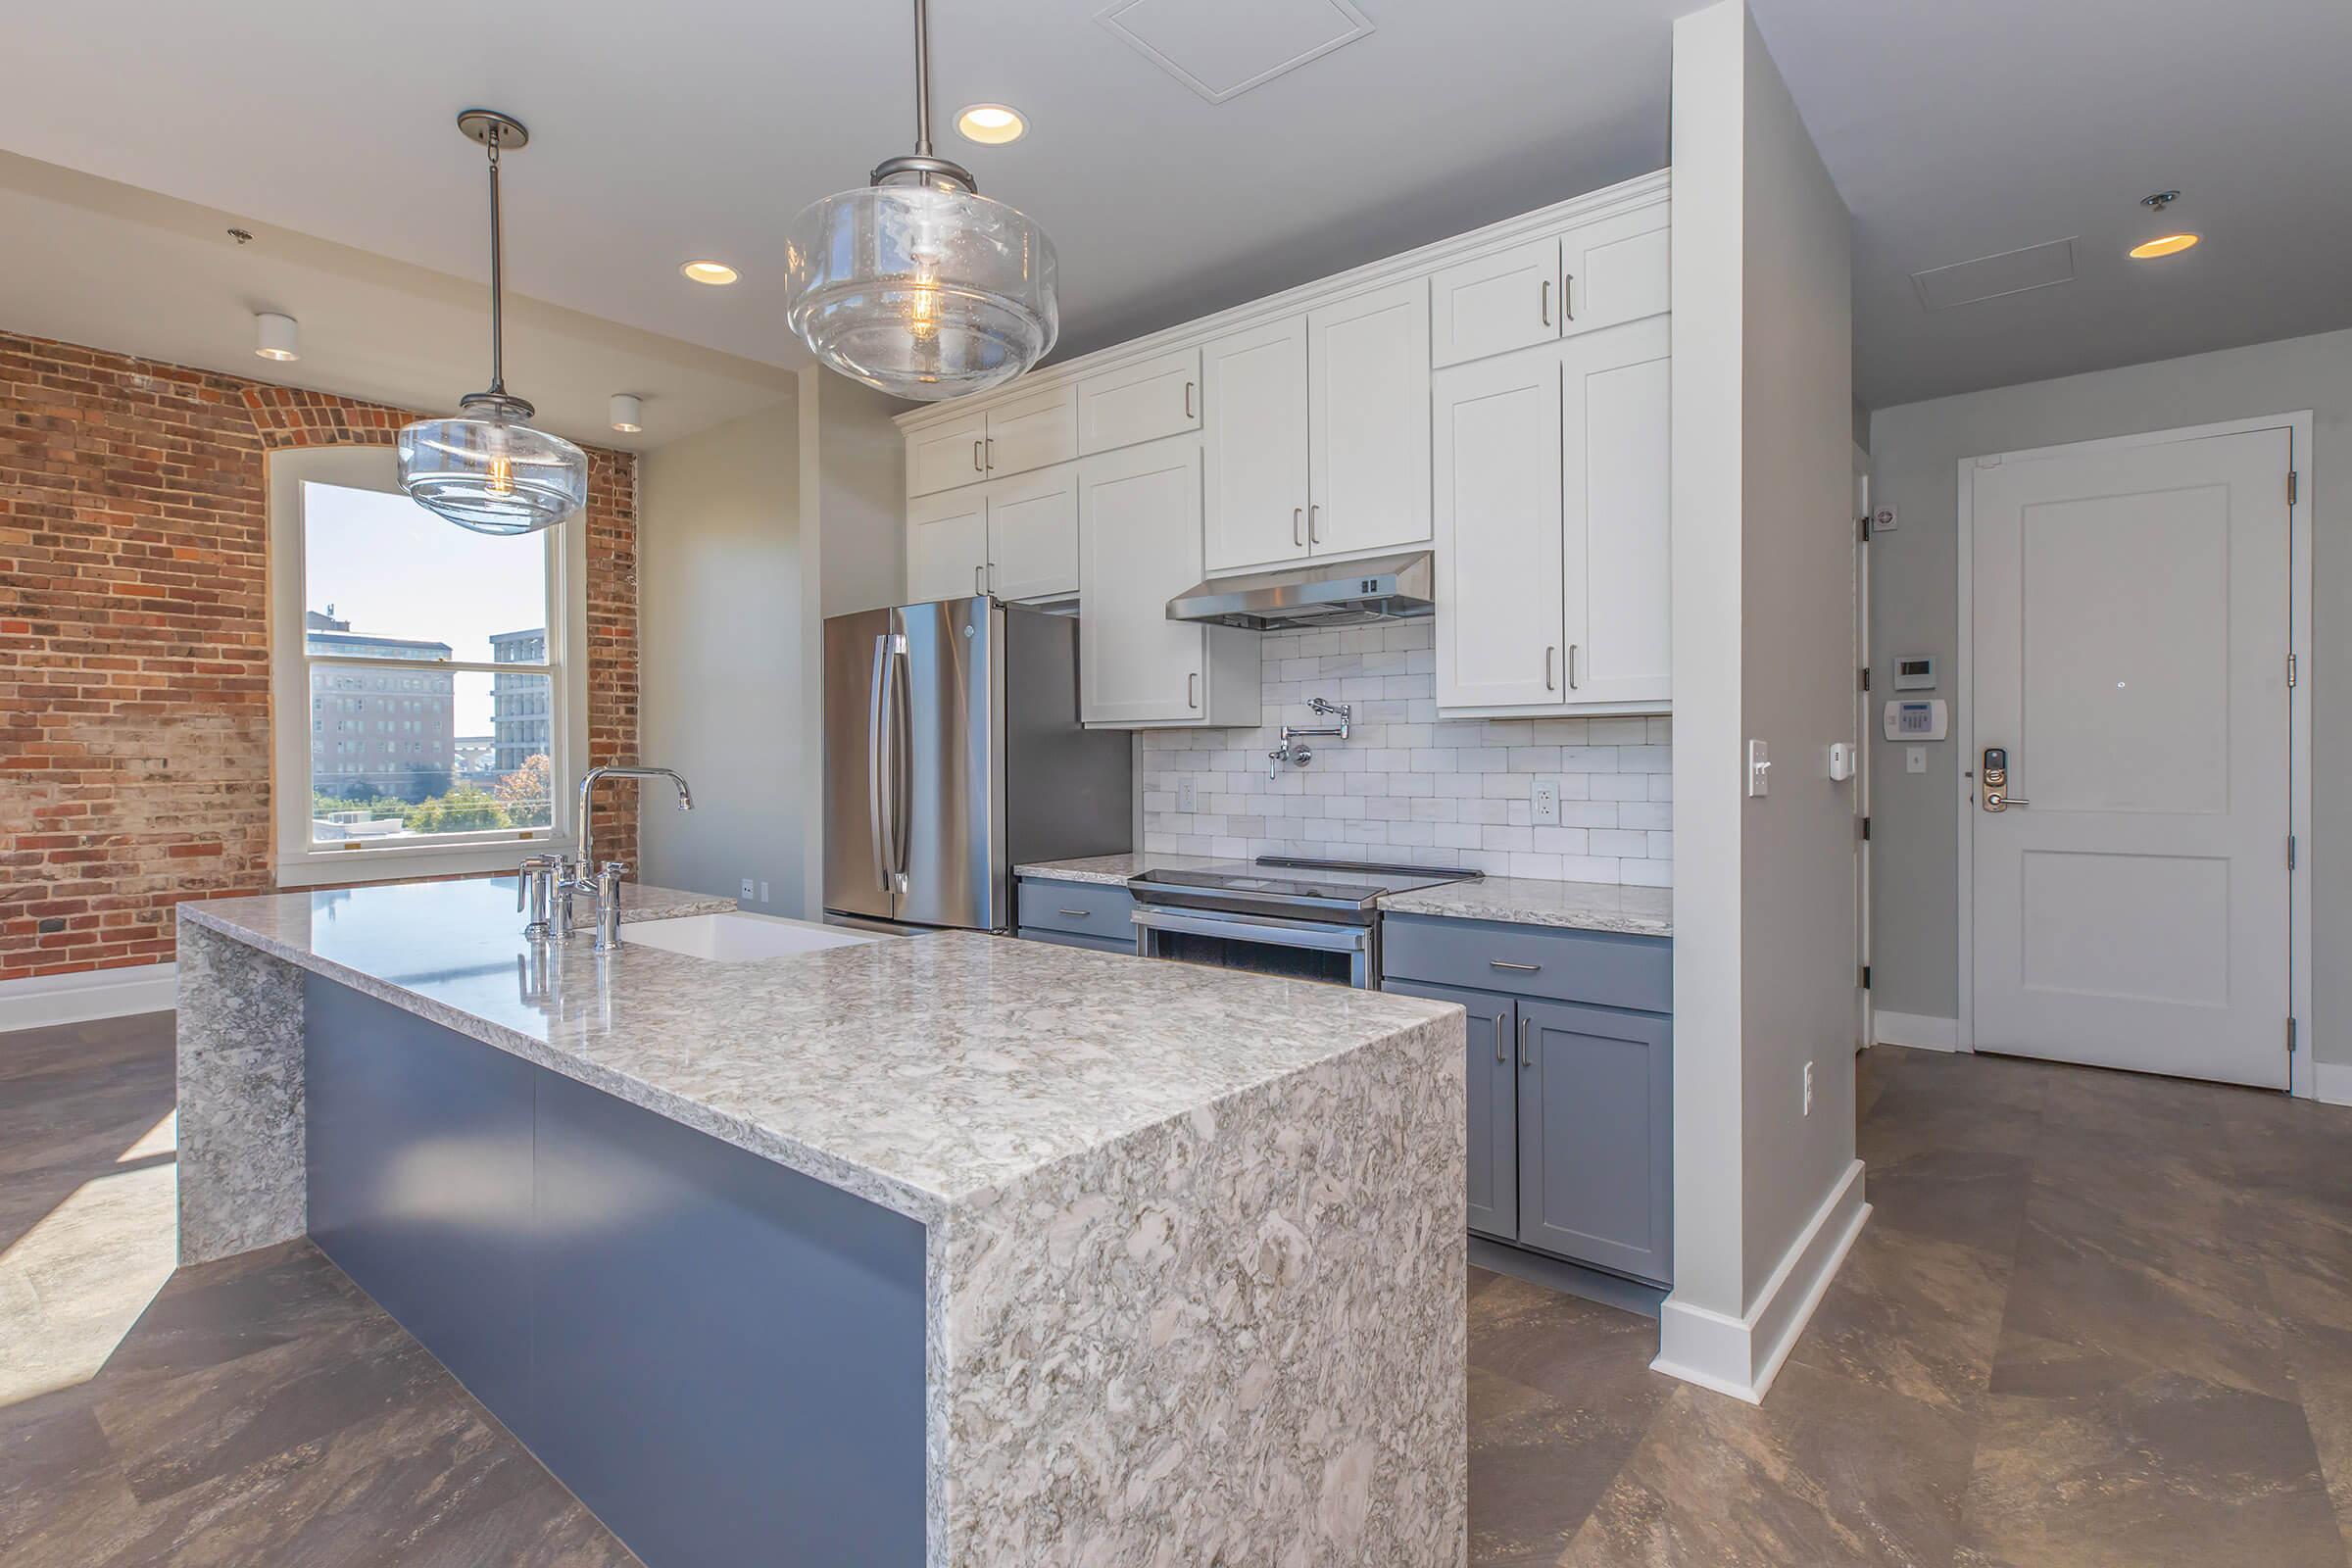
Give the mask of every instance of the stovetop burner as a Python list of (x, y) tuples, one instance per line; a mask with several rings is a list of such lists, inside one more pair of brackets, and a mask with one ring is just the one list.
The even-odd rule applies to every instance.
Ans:
[(1401, 866), (1263, 857), (1254, 861), (1237, 860), (1210, 867), (1182, 870), (1148, 868), (1129, 884), (1138, 901), (1163, 900), (1209, 906), (1226, 902), (1257, 909), (1289, 905), (1322, 913), (1337, 910), (1369, 911), (1382, 896), (1482, 877), (1484, 873), (1464, 868)]

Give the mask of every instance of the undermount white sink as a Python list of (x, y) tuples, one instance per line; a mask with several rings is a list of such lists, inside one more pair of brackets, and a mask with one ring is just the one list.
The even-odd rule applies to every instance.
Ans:
[(879, 937), (808, 921), (740, 911), (726, 911), (624, 923), (620, 929), (621, 940), (713, 961), (734, 962), (772, 958), (874, 942)]

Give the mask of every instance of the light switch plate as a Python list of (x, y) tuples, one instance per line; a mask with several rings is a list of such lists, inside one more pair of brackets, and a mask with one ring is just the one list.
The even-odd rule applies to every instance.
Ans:
[(1767, 743), (1762, 740), (1752, 740), (1748, 743), (1747, 758), (1747, 794), (1751, 799), (1768, 796), (1768, 775), (1771, 765)]
[(1537, 776), (1532, 785), (1532, 824), (1540, 826), (1555, 826), (1559, 824), (1560, 810), (1561, 781), (1555, 776)]

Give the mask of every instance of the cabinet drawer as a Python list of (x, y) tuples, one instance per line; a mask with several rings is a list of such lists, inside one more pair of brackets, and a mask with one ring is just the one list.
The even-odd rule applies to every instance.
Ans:
[(1042, 878), (1020, 879), (1016, 923), (1025, 934), (1034, 929), (1119, 941), (1132, 946), (1132, 899), (1125, 885), (1075, 882)]
[(1082, 381), (1078, 387), (1078, 448), (1080, 455), (1091, 455), (1200, 428), (1200, 353), (1194, 347), (1103, 372)]
[(1388, 977), (1661, 1013), (1671, 1011), (1671, 943), (1669, 939), (1391, 913), (1383, 917), (1384, 974)]

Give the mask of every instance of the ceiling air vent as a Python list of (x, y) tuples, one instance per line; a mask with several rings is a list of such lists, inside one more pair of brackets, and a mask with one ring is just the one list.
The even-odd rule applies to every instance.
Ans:
[(1374, 31), (1373, 23), (1348, 0), (1114, 0), (1096, 15), (1101, 24), (1210, 104), (1221, 103)]
[(2074, 237), (2070, 237), (1914, 272), (1911, 277), (1924, 309), (1936, 311), (2072, 281), (2075, 276)]

